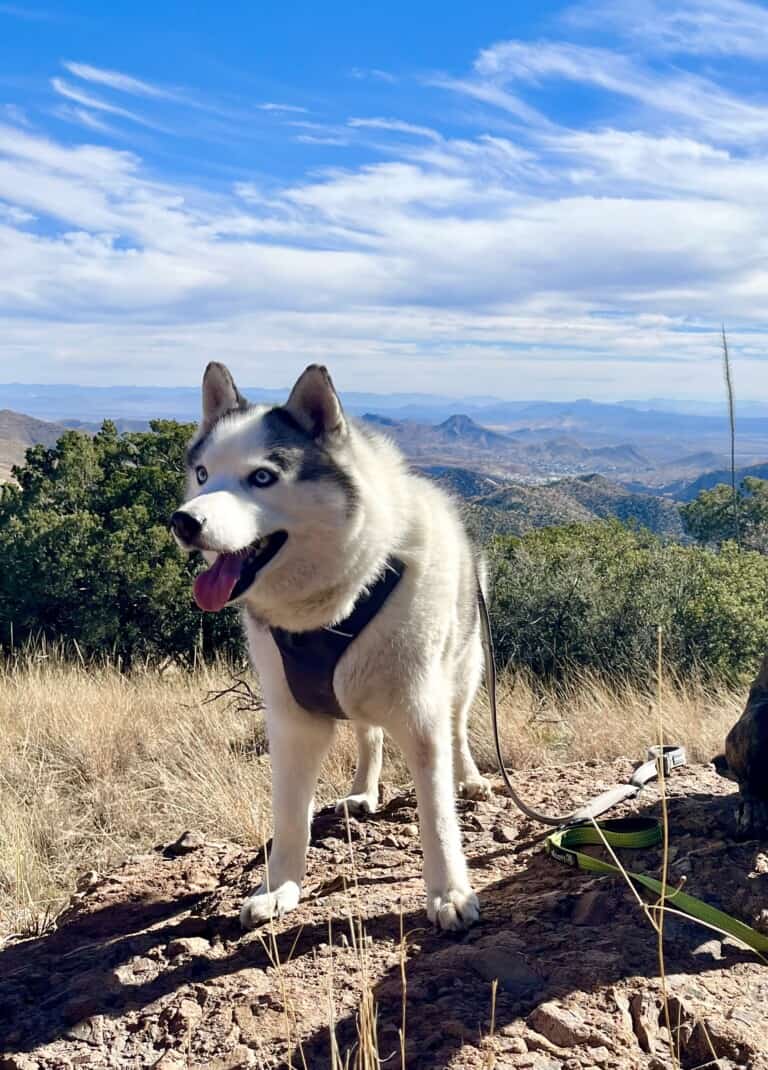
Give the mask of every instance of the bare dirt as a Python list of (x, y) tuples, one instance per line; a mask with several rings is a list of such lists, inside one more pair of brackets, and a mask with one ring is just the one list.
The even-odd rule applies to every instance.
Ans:
[[(666, 919), (665, 962), (671, 1036), (662, 1002), (656, 936), (624, 882), (593, 877), (558, 864), (543, 853), (541, 828), (522, 818), (498, 788), (492, 801), (458, 803), (473, 878), (483, 905), (482, 924), (460, 937), (436, 933), (425, 922), (415, 801), (409, 793), (388, 798), (379, 814), (351, 825), (349, 843), (343, 819), (324, 812), (315, 819), (304, 902), (296, 912), (257, 933), (241, 934), (237, 921), (239, 902), (258, 883), (258, 852), (193, 834), (130, 860), (110, 875), (85, 874), (69, 907), (48, 936), (7, 943), (0, 956), (0, 1065), (8, 1070), (81, 1067), (181, 1068), (294, 1067), (323, 1068), (332, 1065), (332, 1016), (340, 1065), (369, 1067), (358, 1043), (362, 993), (368, 984), (376, 1005), (378, 1053), (386, 1067), (571, 1069), (685, 1067), (768, 1069), (768, 966), (732, 941), (675, 916)], [(706, 766), (678, 771), (668, 784), (673, 882), (759, 928), (768, 929), (768, 841), (734, 841), (732, 787)], [(517, 775), (521, 789), (538, 805), (567, 808), (630, 774), (630, 762), (576, 764)], [(658, 874), (661, 854), (653, 850), (625, 854), (627, 867)], [(636, 810), (658, 814), (658, 791), (650, 786)], [(499, 987), (491, 1022), (493, 979)], [(405, 1015), (405, 1056), (399, 1044)]]

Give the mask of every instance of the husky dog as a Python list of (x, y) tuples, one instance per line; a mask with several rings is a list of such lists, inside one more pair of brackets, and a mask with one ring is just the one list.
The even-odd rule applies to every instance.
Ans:
[(384, 437), (346, 417), (326, 369), (313, 364), (300, 376), (284, 406), (251, 406), (238, 391), (227, 368), (211, 362), (203, 378), (202, 421), (188, 452), (188, 499), (170, 519), (174, 535), (184, 550), (200, 549), (211, 567), (195, 580), (195, 597), (202, 610), (216, 611), (233, 604), (242, 608), (251, 658), (262, 685), (272, 769), (274, 836), (264, 881), (244, 902), (240, 920), (246, 929), (296, 908), (305, 871), (314, 793), (320, 767), (333, 737), (335, 719), (348, 718), (355, 727), (359, 754), (352, 792), (338, 805), (353, 814), (369, 813), (377, 807), (384, 728), (402, 749), (415, 783), (420, 822), (429, 919), (445, 930), (459, 930), (479, 920), (479, 905), (468, 876), (454, 804), (454, 787), (470, 797), (488, 796), (490, 789), (471, 756), (467, 736), (467, 715), (480, 679), (482, 659), (477, 602), (478, 565), (453, 504), (439, 488), (409, 471), (398, 449)]

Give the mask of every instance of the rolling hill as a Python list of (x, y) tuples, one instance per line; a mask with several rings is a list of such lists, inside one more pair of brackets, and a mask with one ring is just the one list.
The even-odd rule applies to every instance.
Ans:
[(4, 408), (0, 413), (0, 482), (8, 481), (11, 477), (11, 467), (23, 463), (27, 448), (40, 444), (51, 447), (67, 428), (60, 424), (45, 421)]
[[(731, 480), (731, 474), (729, 469), (723, 468), (703, 473), (693, 480), (679, 480), (657, 489), (656, 493), (684, 502), (694, 500), (701, 491), (709, 490), (721, 483), (730, 484)], [(739, 484), (745, 477), (752, 477), (760, 479), (768, 479), (768, 461), (753, 465), (736, 469), (736, 479)]]
[[(582, 523), (614, 517), (628, 523), (635, 523), (659, 534), (674, 538), (682, 538), (683, 531), (678, 509), (674, 502), (651, 494), (636, 493), (599, 475), (577, 476), (538, 485), (501, 480), (491, 480), (479, 473), (448, 466), (431, 466), (420, 470), (461, 498), (467, 521), (474, 534), (484, 536), (494, 533), (505, 534), (521, 534), (535, 527), (572, 523)], [(488, 489), (488, 483), (497, 483), (492, 489)]]
[(455, 496), (464, 499), (478, 498), (495, 492), (502, 488), (510, 485), (510, 480), (504, 478), (490, 476), (480, 472), (458, 466), (446, 465), (420, 466), (418, 470), (440, 484), (445, 489)]

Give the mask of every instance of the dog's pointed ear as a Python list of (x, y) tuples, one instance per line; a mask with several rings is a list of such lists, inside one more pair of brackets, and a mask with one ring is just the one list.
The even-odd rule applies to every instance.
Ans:
[(211, 427), (226, 413), (235, 410), (244, 410), (248, 408), (248, 402), (240, 393), (227, 367), (219, 362), (210, 362), (206, 368), (203, 379), (202, 388), (202, 426), (206, 429)]
[(302, 428), (314, 437), (341, 438), (346, 434), (347, 425), (342, 406), (327, 369), (323, 366), (313, 364), (307, 367), (297, 381), (284, 408)]

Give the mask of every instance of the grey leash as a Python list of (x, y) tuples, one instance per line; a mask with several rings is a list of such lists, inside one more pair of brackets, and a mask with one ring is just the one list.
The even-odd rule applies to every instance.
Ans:
[(557, 816), (542, 813), (529, 806), (516, 791), (504, 763), (499, 732), (497, 702), (497, 680), (489, 612), (481, 586), (478, 581), (477, 592), (485, 666), (485, 680), (490, 708), (496, 754), (499, 767), (507, 789), (514, 803), (524, 814), (533, 820), (546, 825), (556, 827), (570, 826), (591, 821), (625, 800), (636, 797), (649, 781), (658, 776), (661, 766), (666, 776), (687, 762), (684, 748), (677, 746), (657, 746), (648, 748), (648, 760), (637, 768), (628, 782), (609, 789), (571, 813)]

